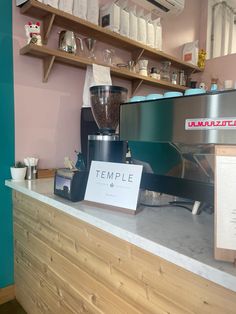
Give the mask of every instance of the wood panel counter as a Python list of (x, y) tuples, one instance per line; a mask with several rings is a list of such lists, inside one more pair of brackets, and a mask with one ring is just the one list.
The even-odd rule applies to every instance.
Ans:
[(14, 190), (15, 276), (16, 296), (28, 313), (125, 313), (129, 314), (136, 313), (178, 314), (193, 313), (236, 314), (236, 268), (230, 263), (217, 262), (213, 258), (213, 217), (206, 213), (196, 216), (181, 208), (144, 208), (137, 216), (89, 206), (79, 202), (73, 203), (53, 195), (53, 179), (40, 179), (33, 181), (6, 181), (6, 185)]

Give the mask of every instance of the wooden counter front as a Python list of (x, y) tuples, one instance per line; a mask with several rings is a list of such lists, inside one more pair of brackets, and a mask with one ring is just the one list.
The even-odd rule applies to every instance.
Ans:
[(236, 293), (196, 275), (101, 230), (69, 215), (64, 213), (57, 209), (18, 192), (14, 192), (14, 226), (15, 248), (15, 274), (16, 298), (29, 314), (46, 313), (109, 313), (131, 314), (135, 313), (178, 314), (193, 313), (236, 314)]

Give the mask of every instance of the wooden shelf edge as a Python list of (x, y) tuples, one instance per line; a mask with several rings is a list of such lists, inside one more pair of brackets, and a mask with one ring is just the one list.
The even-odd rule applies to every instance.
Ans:
[(73, 30), (84, 35), (88, 35), (117, 47), (125, 49), (133, 53), (134, 49), (136, 49), (139, 51), (143, 51), (141, 55), (146, 56), (152, 58), (157, 61), (170, 60), (174, 66), (181, 66), (185, 70), (190, 73), (195, 72), (202, 72), (202, 70), (196, 66), (178, 59), (170, 55), (163, 52), (147, 46), (143, 44), (105, 28), (70, 14), (44, 4), (36, 0), (29, 0), (26, 4), (21, 7), (21, 13), (25, 15), (31, 16), (43, 19), (47, 14), (54, 14), (55, 16), (54, 24), (58, 26), (65, 27), (69, 29)]
[[(20, 49), (20, 55), (28, 55), (41, 58), (44, 60), (44, 81), (46, 81), (50, 72), (53, 62), (62, 63), (75, 66), (82, 68), (86, 68), (87, 65), (91, 65), (94, 63), (90, 59), (67, 53), (60, 50), (52, 49), (45, 46), (39, 46), (34, 44), (30, 44), (25, 46)], [(169, 90), (173, 90), (184, 91), (187, 89), (185, 86), (175, 85), (165, 81), (159, 80), (154, 79), (150, 77), (143, 76), (137, 73), (131, 72), (126, 69), (120, 69), (117, 67), (110, 67), (111, 74), (115, 76), (130, 80), (133, 82), (138, 81), (142, 81), (142, 83), (162, 88), (165, 88)], [(105, 64), (99, 63), (95, 63), (99, 65), (106, 66)]]

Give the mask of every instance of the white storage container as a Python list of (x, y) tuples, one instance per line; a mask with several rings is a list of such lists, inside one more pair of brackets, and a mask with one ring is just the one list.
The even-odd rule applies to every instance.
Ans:
[(162, 49), (162, 28), (160, 18), (159, 18), (154, 21), (153, 20), (154, 27), (155, 37), (155, 41), (154, 48), (161, 51)]
[(58, 8), (58, 2), (60, 1), (56, 0), (44, 0), (39, 2), (43, 2), (45, 4), (55, 8)]
[(121, 8), (120, 11), (120, 34), (124, 36), (129, 37), (129, 12), (124, 9)]
[[(59, 0), (59, 9), (67, 13), (68, 13), (72, 14), (73, 8), (73, 0)], [(49, 0), (47, 1), (51, 1), (53, 0)]]
[(117, 4), (113, 3), (100, 8), (100, 24), (101, 26), (109, 29), (115, 32), (119, 32), (120, 26), (120, 8)]
[(97, 25), (98, 25), (99, 15), (99, 4), (98, 0), (87, 0), (87, 19), (88, 21)]
[(147, 37), (146, 20), (142, 17), (138, 17), (138, 29), (137, 40), (142, 43), (146, 45)]
[(147, 29), (147, 38), (146, 42), (147, 46), (149, 46), (153, 48), (155, 47), (155, 36), (154, 25), (152, 21), (147, 21), (146, 25)]
[(135, 12), (133, 11), (132, 10), (129, 14), (129, 37), (134, 40), (137, 40), (138, 36), (138, 19)]
[(87, 0), (74, 0), (73, 7), (73, 15), (77, 16), (78, 17), (86, 20), (87, 18)]

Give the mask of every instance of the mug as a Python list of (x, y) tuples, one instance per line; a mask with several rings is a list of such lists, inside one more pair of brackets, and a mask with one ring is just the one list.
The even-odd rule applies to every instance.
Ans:
[(183, 96), (183, 93), (181, 92), (167, 92), (164, 94), (164, 98), (177, 97)]
[(161, 94), (150, 94), (146, 96), (146, 100), (153, 100), (163, 98), (163, 95)]
[(230, 89), (234, 88), (233, 87), (233, 81), (231, 80), (225, 80), (224, 83), (224, 88), (225, 90)]
[(134, 96), (130, 98), (129, 102), (136, 102), (145, 101), (146, 99), (146, 97), (144, 96)]

